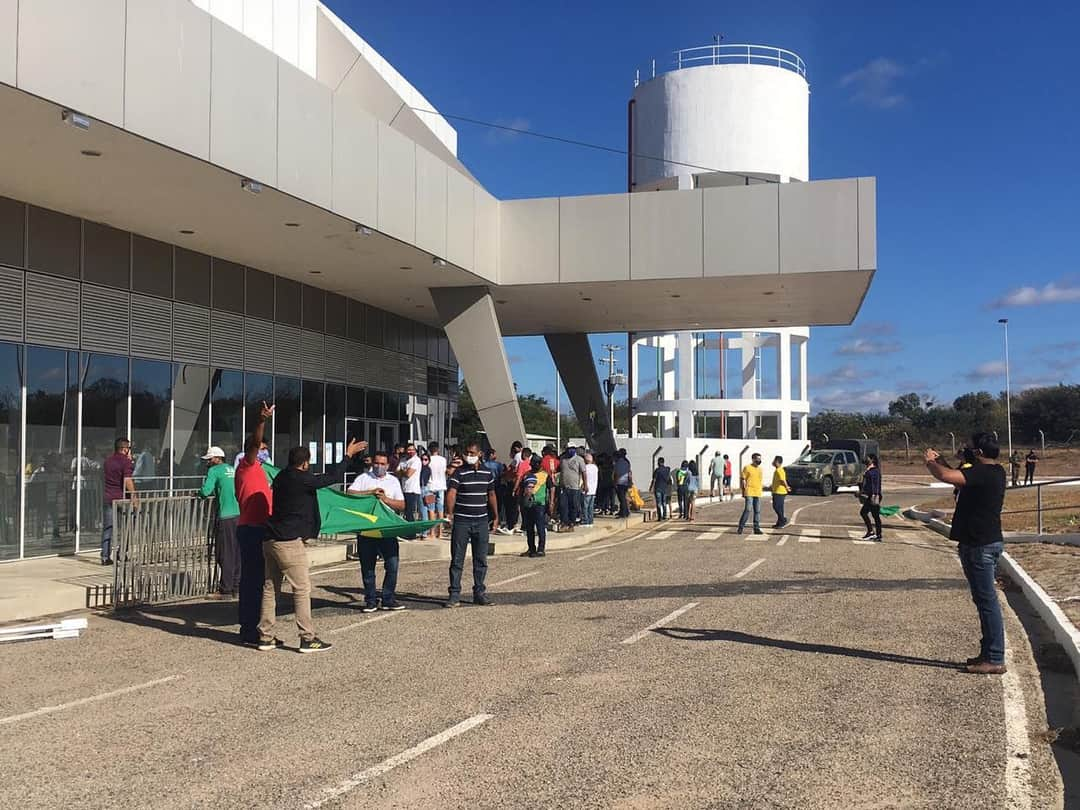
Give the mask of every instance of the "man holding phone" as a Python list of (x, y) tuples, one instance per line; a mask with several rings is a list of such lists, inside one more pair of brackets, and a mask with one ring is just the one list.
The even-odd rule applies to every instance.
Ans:
[[(380, 593), (377, 589), (376, 568), (378, 557), (382, 556), (384, 563), (384, 576), (381, 594), (382, 609), (393, 611), (406, 609), (395, 598), (396, 583), (399, 566), (399, 538), (377, 538), (363, 537), (358, 534), (357, 542), (365, 600), (362, 612), (369, 613), (379, 609)], [(405, 500), (401, 485), (397, 477), (389, 474), (389, 458), (383, 450), (374, 454), (371, 469), (355, 478), (348, 490), (350, 494), (375, 496), (382, 503), (399, 514), (405, 510)]]

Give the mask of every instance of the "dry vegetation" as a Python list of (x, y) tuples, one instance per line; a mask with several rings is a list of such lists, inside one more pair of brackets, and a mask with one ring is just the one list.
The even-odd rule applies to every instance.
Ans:
[[(1044, 487), (1042, 498), (1044, 512), (1043, 521), (1045, 534), (1080, 532), (1080, 486), (1061, 486), (1057, 487)], [(1032, 533), (1036, 531), (1036, 490), (1032, 486), (1007, 489), (1002, 518), (1003, 531)], [(954, 501), (950, 490), (935, 489), (932, 496), (923, 501), (922, 508), (937, 510), (951, 516), (954, 506)]]
[(1075, 626), (1080, 627), (1080, 547), (1045, 543), (1021, 543), (1008, 545), (1007, 551), (1039, 584), (1058, 604)]

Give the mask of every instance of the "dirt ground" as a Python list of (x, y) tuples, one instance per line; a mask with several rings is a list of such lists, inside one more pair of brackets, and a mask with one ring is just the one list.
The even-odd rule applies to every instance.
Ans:
[[(1066, 448), (1064, 449), (1048, 449), (1045, 454), (1040, 452), (1041, 458), (1036, 468), (1036, 476), (1080, 476), (1080, 448)], [(900, 473), (925, 472), (925, 466), (922, 460), (923, 448), (912, 446), (910, 454), (906, 454), (904, 450), (881, 450), (883, 471)], [(947, 443), (942, 446), (934, 447), (945, 456), (951, 455), (951, 445)], [(1017, 445), (1023, 456), (1030, 448)], [(1007, 452), (1003, 448), (1002, 454), (1004, 462)]]
[(1080, 547), (1042, 543), (1008, 544), (1007, 551), (1039, 584), (1059, 605), (1075, 626), (1080, 627)]
[[(1042, 500), (1044, 512), (1043, 524), (1044, 532), (1048, 534), (1073, 533), (1080, 532), (1080, 486), (1043, 488)], [(1037, 502), (1036, 489), (1021, 487), (1007, 489), (1002, 518), (1003, 529), (1007, 532), (1035, 532), (1037, 528), (1036, 506)], [(934, 489), (934, 495), (923, 502), (922, 507), (941, 511), (951, 516), (954, 504), (950, 490)]]

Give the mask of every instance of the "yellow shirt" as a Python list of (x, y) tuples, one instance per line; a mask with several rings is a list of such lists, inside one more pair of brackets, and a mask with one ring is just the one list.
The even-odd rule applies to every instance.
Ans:
[(772, 493), (778, 495), (785, 495), (789, 493), (789, 489), (787, 485), (786, 477), (786, 473), (783, 467), (776, 467), (774, 470), (771, 486)]
[(742, 468), (741, 472), (742, 490), (743, 497), (761, 497), (763, 493), (763, 484), (762, 471), (760, 466), (751, 465)]

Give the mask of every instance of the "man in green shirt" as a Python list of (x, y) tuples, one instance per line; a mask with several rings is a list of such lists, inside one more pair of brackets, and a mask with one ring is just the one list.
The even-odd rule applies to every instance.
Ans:
[(204, 498), (215, 496), (217, 501), (217, 510), (215, 530), (215, 541), (218, 564), (220, 568), (218, 597), (227, 599), (231, 598), (238, 592), (241, 570), (239, 551), (236, 534), (237, 523), (240, 512), (235, 490), (234, 468), (225, 462), (225, 452), (219, 447), (214, 446), (202, 457), (208, 464), (207, 475), (198, 494)]

